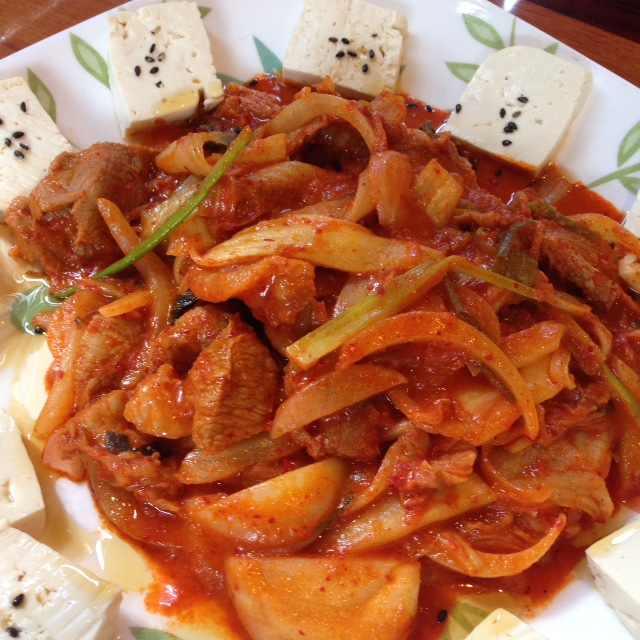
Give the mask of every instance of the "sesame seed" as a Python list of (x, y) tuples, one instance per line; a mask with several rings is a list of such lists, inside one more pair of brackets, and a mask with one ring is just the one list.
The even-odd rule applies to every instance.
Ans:
[(429, 111), (430, 113), (434, 111), (432, 106), (428, 104), (425, 107), (428, 113)]
[(458, 113), (460, 112), (462, 107), (461, 104), (456, 104), (455, 108), (455, 112)]
[(500, 117), (503, 118), (504, 118), (506, 114), (506, 110), (503, 108), (501, 108), (500, 111)]
[(158, 54), (157, 59), (158, 62), (162, 62), (165, 58), (165, 52), (162, 52)]
[(338, 38), (336, 37), (329, 37), (329, 41), (333, 43), (337, 43), (338, 42)]
[(24, 601), (25, 595), (24, 593), (20, 593), (13, 598), (12, 602), (12, 606), (17, 608), (21, 606), (22, 605)]
[(162, 81), (159, 81), (155, 83), (155, 86), (159, 88), (162, 86)]
[(10, 627), (6, 628), (6, 631), (11, 638), (18, 638), (20, 634), (19, 628), (18, 630), (16, 627)]
[(26, 102), (24, 101), (20, 103), (20, 108), (22, 111), (22, 112), (26, 113), (27, 109), (26, 104)]
[(448, 615), (447, 611), (443, 609), (437, 614), (437, 621), (439, 624), (443, 624), (447, 619)]
[(503, 128), (504, 133), (510, 134), (513, 133), (513, 129), (509, 126), (508, 125)]
[(496, 177), (500, 177), (502, 175), (503, 171), (502, 169), (499, 169), (495, 171), (495, 175)]
[(156, 65), (149, 70), (149, 72), (152, 74), (158, 73), (159, 69)]
[(375, 57), (375, 53), (373, 49), (370, 49), (369, 52), (369, 58), (373, 59)]
[(145, 57), (145, 61), (151, 63), (155, 62), (155, 60), (152, 56), (148, 55), (146, 56)]
[(365, 65), (362, 65), (361, 69), (363, 73), (367, 73), (369, 69), (368, 64), (363, 64)]
[(502, 143), (503, 146), (508, 146), (512, 144), (512, 141), (510, 140), (503, 140)]
[(406, 107), (409, 108), (417, 108), (418, 106), (418, 104), (416, 103), (407, 103)]
[(0, 117), (0, 125), (4, 124), (3, 123), (3, 121)]
[(350, 57), (357, 57), (357, 53), (352, 50), (348, 50), (347, 53)]
[(336, 55), (335, 57), (337, 58), (341, 58), (345, 56), (345, 52), (343, 51), (339, 51)]
[(153, 53), (156, 47), (156, 45), (157, 44), (153, 43), (150, 48), (149, 51), (149, 53)]
[(509, 127), (513, 130), (517, 130), (518, 128), (515, 122), (510, 121), (508, 124)]
[(373, 38), (375, 38), (379, 35), (376, 33), (372, 33), (371, 36)]
[(258, 83), (258, 79), (255, 78), (250, 81), (249, 82), (247, 86), (249, 87), (253, 87), (257, 85)]
[(15, 150), (14, 152), (14, 156), (20, 159), (23, 159), (25, 156), (23, 152), (19, 150)]
[(517, 98), (518, 101), (524, 104), (525, 104), (528, 102), (528, 98), (524, 96), (521, 96)]
[(24, 136), (24, 132), (22, 131), (17, 131), (12, 134), (12, 137), (16, 139), (20, 138)]
[(521, 111), (519, 110), (512, 114), (512, 117), (515, 118), (519, 117), (521, 115)]
[(350, 40), (344, 37), (342, 39), (341, 37), (341, 42), (346, 45), (350, 44)]
[(27, 150), (29, 150), (29, 146), (27, 144), (21, 143), (19, 145), (22, 149)]
[(12, 140), (9, 138), (5, 138), (4, 140), (4, 144), (8, 147), (10, 147), (12, 143)]
[(141, 72), (141, 70), (140, 66), (136, 65), (134, 68), (134, 72), (136, 76), (140, 76)]

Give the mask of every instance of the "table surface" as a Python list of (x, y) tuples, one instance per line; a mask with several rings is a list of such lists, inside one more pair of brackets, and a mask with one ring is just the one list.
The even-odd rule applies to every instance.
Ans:
[[(634, 84), (640, 87), (640, 0), (490, 0), (495, 4), (544, 31)], [(122, 5), (122, 0), (22, 0), (0, 0), (2, 19), (0, 23), (0, 58), (7, 56), (44, 38), (104, 11)]]

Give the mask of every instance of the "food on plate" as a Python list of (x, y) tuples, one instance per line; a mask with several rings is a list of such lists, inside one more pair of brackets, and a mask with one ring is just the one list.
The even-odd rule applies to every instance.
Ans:
[(348, 97), (360, 97), (371, 99), (385, 90), (395, 91), (400, 74), (403, 45), (408, 29), (407, 19), (397, 11), (360, 0), (306, 0), (301, 16), (289, 42), (283, 64), (283, 74), (285, 78), (308, 84), (318, 82), (330, 75), (338, 92)]
[(24, 445), (20, 431), (11, 417), (6, 412), (0, 411), (0, 449), (3, 453), (2, 463), (0, 471), (0, 520), (5, 520), (14, 527), (31, 535), (37, 535), (42, 532), (45, 524), (45, 507), (41, 489), (33, 465)]
[(0, 221), (4, 220), (5, 210), (16, 196), (27, 195), (47, 173), (50, 164), (58, 154), (64, 151), (75, 151), (74, 147), (59, 131), (55, 123), (40, 103), (23, 78), (15, 77), (0, 81), (0, 170)]
[(117, 637), (118, 609), (122, 596), (119, 588), (103, 580), (22, 532), (8, 525), (7, 521), (0, 521), (0, 588), (4, 596), (0, 609), (3, 631), (11, 638), (54, 638), (58, 640), (103, 640)]
[[(515, 166), (502, 153), (498, 173), (506, 198), (476, 170), (487, 156), (456, 143), (443, 123), (449, 114), (386, 90), (366, 101), (346, 99), (323, 72), (314, 86), (290, 85), (273, 76), (258, 76), (245, 85), (229, 83), (216, 109), (203, 104), (184, 122), (130, 144), (97, 143), (82, 152), (61, 154), (31, 195), (15, 198), (6, 214), (16, 242), (14, 255), (39, 263), (60, 305), (34, 322), (46, 335), (54, 359), (48, 375), (49, 396), (34, 428), (47, 467), (74, 480), (87, 480), (106, 520), (145, 554), (170, 596), (172, 610), (216, 602), (228, 618), (229, 636), (248, 633), (253, 639), (372, 636), (380, 640), (439, 638), (441, 617), (462, 594), (507, 592), (526, 600), (532, 590), (556, 591), (579, 556), (572, 543), (614, 513), (613, 479), (619, 500), (638, 496), (640, 411), (637, 351), (640, 313), (632, 278), (620, 267), (629, 256), (640, 257), (640, 242), (610, 217), (612, 206), (594, 195), (586, 209), (552, 187), (569, 184), (553, 166), (523, 184), (520, 169), (539, 165), (538, 148), (529, 144)], [(166, 606), (165, 594), (150, 591), (149, 608)], [(323, 35), (331, 45), (351, 44), (351, 35)], [(552, 131), (554, 147), (566, 129)], [(152, 58), (158, 42), (144, 44)], [(249, 142), (232, 162), (229, 154)]]
[(592, 82), (591, 75), (585, 68), (557, 57), (543, 50), (524, 46), (512, 46), (493, 53), (482, 63), (465, 89), (456, 108), (443, 128), (451, 132), (455, 139), (519, 165), (528, 170), (539, 172), (555, 155), (571, 123), (584, 103)]
[(217, 76), (211, 52), (209, 39), (196, 4), (192, 2), (169, 2), (142, 7), (136, 11), (119, 11), (109, 15), (109, 74), (116, 113), (124, 136), (146, 127), (188, 118), (194, 114), (201, 100), (205, 109), (213, 109), (223, 98), (222, 84)]
[(490, 613), (468, 636), (466, 640), (545, 640), (545, 636), (537, 632), (530, 626), (522, 621), (505, 609), (499, 608)]
[(637, 565), (640, 554), (640, 520), (636, 520), (593, 544), (586, 551), (588, 564), (595, 579), (595, 583), (609, 605), (613, 608), (635, 638), (640, 638), (640, 596), (638, 592)]

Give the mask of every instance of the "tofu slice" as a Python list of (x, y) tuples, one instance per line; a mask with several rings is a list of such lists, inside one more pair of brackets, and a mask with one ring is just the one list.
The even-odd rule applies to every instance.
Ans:
[(406, 17), (397, 12), (360, 0), (306, 0), (302, 14), (288, 46), (283, 65), (283, 74), (285, 78), (304, 83), (313, 83), (321, 81), (327, 76), (331, 77), (337, 90), (347, 97), (370, 99), (378, 95), (385, 89), (395, 91), (400, 73), (402, 49), (408, 26)]
[(97, 577), (26, 534), (8, 525), (7, 521), (0, 521), (0, 593), (4, 594), (0, 602), (0, 617), (3, 629), (13, 637), (48, 640), (116, 640), (118, 631), (118, 611), (122, 596), (118, 587)]
[(546, 637), (536, 631), (529, 625), (525, 623), (505, 609), (499, 608), (490, 613), (467, 637), (466, 640), (546, 640)]
[(615, 611), (634, 637), (640, 639), (640, 581), (638, 577), (638, 566), (640, 562), (640, 520), (637, 520), (595, 543), (587, 549), (587, 561), (598, 588), (602, 593), (606, 601)]
[(74, 146), (63, 136), (22, 77), (14, 77), (0, 81), (0, 222), (4, 222), (5, 212), (12, 200), (18, 196), (28, 195), (47, 173), (50, 164), (57, 155), (64, 151), (75, 151)]
[(478, 69), (464, 91), (458, 105), (441, 130), (451, 132), (454, 139), (537, 173), (553, 158), (569, 127), (585, 100), (592, 82), (591, 74), (588, 70), (536, 48), (515, 45), (491, 54)]
[(192, 2), (169, 2), (143, 7), (136, 12), (120, 11), (108, 17), (109, 41), (109, 75), (117, 116), (124, 136), (138, 129), (190, 118), (195, 112), (202, 98), (205, 109), (212, 109), (223, 100), (223, 83), (217, 78), (209, 40), (196, 3)]
[(5, 411), (0, 411), (0, 520), (5, 520), (18, 529), (31, 535), (38, 535), (44, 530), (45, 520), (45, 506), (39, 483), (32, 463), (25, 448), (20, 431), (11, 417)]

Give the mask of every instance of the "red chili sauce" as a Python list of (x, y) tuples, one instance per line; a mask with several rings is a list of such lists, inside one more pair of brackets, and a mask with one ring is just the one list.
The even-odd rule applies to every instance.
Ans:
[[(569, 545), (555, 548), (539, 563), (517, 577), (492, 579), (475, 579), (451, 573), (428, 560), (423, 562), (423, 582), (420, 595), (418, 616), (410, 640), (434, 640), (442, 634), (448, 614), (461, 597), (477, 594), (506, 592), (521, 600), (524, 615), (543, 607), (571, 580), (571, 572), (583, 556), (583, 551)], [(155, 585), (146, 596), (146, 604), (151, 610), (205, 627), (222, 624), (223, 628), (233, 629), (237, 638), (249, 638), (238, 619), (225, 592), (221, 562), (215, 558), (215, 550), (208, 549), (198, 561), (181, 547), (186, 543), (179, 538), (184, 528), (178, 527), (174, 547), (153, 547), (139, 544), (155, 569)], [(460, 153), (469, 160), (476, 172), (479, 185), (508, 203), (515, 192), (529, 187), (534, 179), (532, 175), (481, 152), (463, 147)], [(580, 183), (566, 182), (566, 189), (554, 205), (564, 215), (598, 212), (620, 221), (620, 212), (600, 196)], [(407, 96), (406, 124), (411, 127), (422, 127), (437, 130), (448, 117), (449, 113)], [(291, 102), (300, 87), (282, 82), (272, 76), (261, 76), (249, 82), (247, 86), (279, 97), (283, 104)], [(181, 125), (162, 128), (152, 134), (143, 134), (136, 139), (156, 148), (184, 134), (187, 127)], [(549, 176), (557, 182), (559, 170), (551, 165), (538, 180)], [(153, 520), (145, 524), (153, 538)], [(218, 607), (211, 606), (212, 599), (219, 603)], [(135, 517), (144, 519), (144, 512)], [(209, 559), (211, 564), (202, 566)]]

